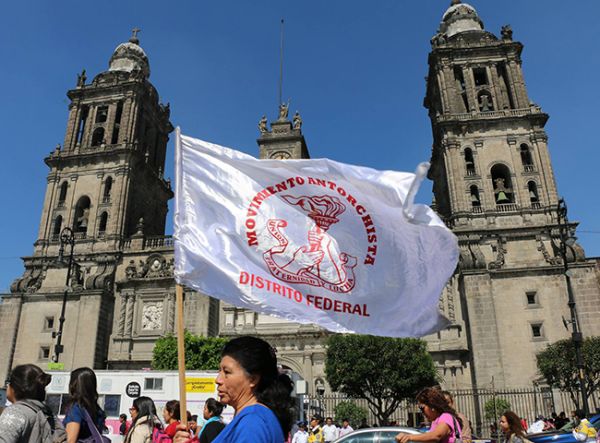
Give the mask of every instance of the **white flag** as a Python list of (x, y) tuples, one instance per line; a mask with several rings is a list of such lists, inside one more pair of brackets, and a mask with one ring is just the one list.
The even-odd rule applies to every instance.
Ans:
[(236, 306), (302, 323), (313, 323), (335, 332), (354, 332), (393, 337), (426, 335), (445, 327), (448, 321), (438, 312), (438, 303), (445, 284), (455, 269), (459, 254), (456, 238), (429, 207), (411, 202), (427, 169), (427, 164), (421, 165), (418, 174), (378, 170), (340, 163), (327, 159), (284, 160), (260, 160), (240, 152), (182, 135), (176, 130), (175, 272), (176, 282)]

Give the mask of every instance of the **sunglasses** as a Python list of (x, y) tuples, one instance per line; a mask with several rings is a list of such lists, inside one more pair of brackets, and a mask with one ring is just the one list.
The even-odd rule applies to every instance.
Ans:
[(130, 407), (129, 410), (130, 412), (134, 412), (138, 410), (134, 407)]

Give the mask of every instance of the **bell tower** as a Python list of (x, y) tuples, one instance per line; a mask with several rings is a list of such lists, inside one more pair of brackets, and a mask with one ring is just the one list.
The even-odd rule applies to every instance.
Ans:
[[(557, 189), (547, 144), (548, 138), (544, 128), (549, 116), (529, 98), (523, 75), (521, 53), (524, 46), (513, 39), (511, 26), (503, 26), (499, 37), (486, 30), (475, 8), (458, 0), (454, 0), (443, 16), (438, 32), (432, 38), (424, 106), (428, 109), (433, 132), (430, 177), (433, 181), (434, 206), (458, 237), (461, 253), (459, 268), (448, 288), (449, 293), (457, 294), (467, 335), (472, 383), (481, 386), (489, 383), (493, 376), (497, 386), (516, 387), (530, 386), (538, 378), (534, 355), (548, 344), (569, 336), (561, 321), (561, 314), (568, 318), (567, 293), (561, 258), (558, 250)], [(597, 284), (589, 277), (594, 275), (592, 262), (586, 260), (582, 247), (575, 245), (570, 251), (570, 269), (582, 276), (581, 287), (574, 289), (579, 303), (600, 299)], [(598, 328), (590, 316), (580, 312), (583, 334), (596, 335)], [(585, 285), (595, 288), (590, 292)]]
[(119, 45), (111, 57), (108, 70), (97, 75), (89, 84), (84, 70), (78, 77), (76, 87), (66, 93), (70, 100), (68, 121), (63, 146), (59, 146), (44, 160), (50, 169), (38, 239), (35, 244), (35, 255), (56, 254), (56, 245), (61, 229), (68, 226), (73, 229), (80, 251), (84, 244), (89, 250), (119, 250), (121, 241), (135, 233), (138, 223), (143, 219), (145, 232), (150, 235), (159, 235), (164, 233), (168, 201), (173, 195), (169, 184), (163, 177), (168, 135), (173, 129), (169, 120), (169, 105), (160, 105), (157, 91), (149, 81), (150, 70), (147, 56), (139, 44), (136, 28), (129, 41)]
[[(0, 357), (9, 366), (0, 365), (0, 376), (13, 364), (32, 362), (43, 364), (53, 356), (69, 368), (84, 366), (106, 368), (109, 339), (113, 326), (116, 283), (138, 273), (127, 272), (125, 267), (135, 259), (143, 262), (140, 279), (134, 282), (138, 287), (142, 278), (159, 293), (154, 297), (166, 306), (170, 298), (167, 282), (172, 282), (171, 262), (163, 254), (169, 251), (170, 241), (164, 237), (168, 200), (174, 196), (170, 184), (163, 176), (168, 137), (172, 129), (169, 105), (160, 104), (157, 89), (149, 82), (150, 70), (148, 59), (137, 37), (138, 29), (134, 29), (133, 36), (114, 50), (107, 70), (97, 75), (88, 84), (85, 70), (78, 76), (76, 86), (67, 92), (70, 102), (64, 142), (43, 159), (49, 168), (46, 191), (38, 235), (32, 256), (24, 257), (25, 273), (11, 284), (11, 294), (3, 298), (0, 308), (0, 332), (11, 339), (11, 345), (3, 348)], [(154, 322), (169, 331), (170, 321), (160, 318)], [(143, 313), (142, 301), (137, 308), (130, 301), (128, 314), (132, 319), (134, 307)], [(65, 228), (72, 230), (73, 236), (60, 236)], [(159, 290), (154, 277), (160, 278), (164, 288)], [(164, 308), (164, 319), (174, 317)]]

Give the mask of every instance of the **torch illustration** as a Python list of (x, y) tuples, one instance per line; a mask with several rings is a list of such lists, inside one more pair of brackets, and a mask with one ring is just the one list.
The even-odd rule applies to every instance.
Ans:
[(308, 235), (309, 245), (309, 252), (315, 252), (321, 250), (322, 235), (335, 223), (339, 222), (338, 216), (345, 211), (345, 207), (337, 197), (325, 195), (321, 196), (314, 196), (310, 197), (306, 196), (295, 197), (287, 195), (282, 195), (283, 199), (292, 205), (299, 206), (303, 211), (307, 212), (309, 217), (315, 222), (315, 226)]

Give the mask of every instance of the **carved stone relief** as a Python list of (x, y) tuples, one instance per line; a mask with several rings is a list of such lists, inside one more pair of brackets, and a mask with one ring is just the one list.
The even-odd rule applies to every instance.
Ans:
[(162, 328), (163, 312), (163, 302), (148, 302), (144, 303), (142, 311), (142, 331), (152, 331), (157, 330)]

